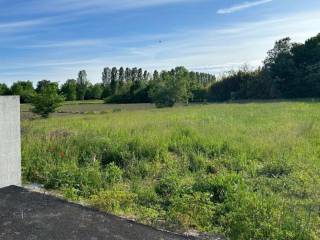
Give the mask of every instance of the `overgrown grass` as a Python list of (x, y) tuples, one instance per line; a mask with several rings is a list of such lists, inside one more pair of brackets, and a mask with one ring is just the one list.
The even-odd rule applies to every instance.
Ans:
[(57, 117), (46, 120), (23, 121), (23, 141), (22, 148), (24, 181), (43, 183), (47, 188), (60, 190), (68, 198), (74, 200), (84, 200), (96, 207), (119, 215), (134, 218), (141, 222), (176, 231), (184, 231), (193, 229), (203, 232), (221, 233), (232, 239), (320, 239), (320, 103), (286, 103), (278, 103), (202, 105), (159, 110), (152, 109), (129, 111), (116, 111), (100, 114)]

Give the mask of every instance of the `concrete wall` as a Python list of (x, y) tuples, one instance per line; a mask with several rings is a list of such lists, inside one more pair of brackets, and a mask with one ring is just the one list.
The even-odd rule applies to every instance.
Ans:
[(19, 97), (15, 96), (0, 96), (0, 188), (5, 187), (11, 185), (21, 185), (21, 156), (20, 123), (20, 102)]

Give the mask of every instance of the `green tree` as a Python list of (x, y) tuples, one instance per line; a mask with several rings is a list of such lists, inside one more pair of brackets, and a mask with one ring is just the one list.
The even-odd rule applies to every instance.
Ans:
[(150, 76), (149, 72), (145, 70), (143, 74), (143, 79), (144, 81), (148, 81), (150, 77)]
[(138, 68), (133, 68), (132, 73), (133, 81), (131, 86), (130, 87), (130, 93), (132, 99), (137, 93), (138, 92), (143, 88), (143, 70), (141, 68), (137, 69)]
[(274, 48), (269, 51), (266, 60), (264, 61), (265, 69), (270, 76), (270, 78), (274, 80), (271, 87), (277, 89), (279, 93), (277, 97), (285, 97), (283, 98), (295, 97), (296, 86), (296, 76), (297, 70), (294, 61), (292, 53), (292, 49), (294, 45), (291, 42), (291, 38), (285, 38), (276, 42)]
[(125, 83), (125, 71), (123, 67), (122, 66), (119, 70), (119, 77), (118, 92), (121, 93), (122, 93)]
[(101, 99), (104, 89), (102, 85), (102, 84), (97, 83), (97, 84), (89, 86), (86, 94), (86, 99)]
[(173, 83), (175, 91), (175, 93), (177, 101), (182, 102), (188, 104), (189, 100), (192, 96), (191, 90), (190, 87), (190, 78), (189, 73), (187, 69), (183, 67), (178, 67), (174, 69), (174, 71), (175, 73), (173, 77)]
[(40, 92), (33, 96), (31, 101), (32, 107), (33, 105), (32, 111), (37, 114), (45, 118), (49, 117), (49, 114), (55, 112), (58, 107), (60, 107), (64, 100), (64, 97), (58, 94), (54, 85), (47, 85), (47, 86), (43, 88)]
[(108, 86), (103, 87), (102, 98), (104, 99), (110, 97), (112, 95), (110, 85)]
[(67, 82), (63, 84), (61, 88), (61, 93), (63, 94), (67, 101), (75, 101), (77, 98), (77, 81), (73, 79), (70, 79), (66, 81)]
[(118, 71), (116, 67), (113, 67), (111, 71), (111, 80), (110, 87), (112, 95), (116, 94), (117, 93), (118, 83)]
[(111, 81), (111, 69), (109, 67), (105, 67), (107, 68), (104, 68), (102, 75), (102, 79), (103, 85), (104, 87), (108, 87), (110, 85)]
[(119, 70), (119, 80), (120, 82), (124, 82), (125, 80), (125, 71), (123, 67), (122, 66)]
[(170, 82), (168, 74), (163, 74), (163, 78), (161, 80), (154, 83), (149, 92), (149, 95), (152, 100), (153, 103), (155, 103), (156, 107), (160, 108), (169, 107), (173, 107), (176, 102), (176, 98), (175, 94), (174, 89), (170, 84)]
[(131, 81), (132, 81), (132, 77), (131, 70), (130, 68), (126, 68), (125, 73), (125, 80), (127, 83)]
[(83, 70), (79, 72), (77, 82), (77, 99), (80, 100), (84, 100), (86, 93), (86, 92), (88, 88), (89, 82), (87, 78), (87, 74), (85, 70)]
[(154, 103), (155, 103), (157, 107), (172, 107), (175, 103), (179, 102), (188, 103), (192, 95), (189, 84), (189, 72), (183, 67), (178, 67), (173, 69), (169, 72), (165, 72), (165, 71), (161, 73), (161, 78), (159, 81), (153, 82), (153, 85), (149, 92), (149, 95)]
[(0, 82), (0, 96), (3, 95), (9, 95), (10, 93), (10, 91), (6, 84), (3, 83), (2, 85)]
[(12, 95), (16, 95), (20, 96), (20, 99), (21, 103), (26, 103), (30, 102), (32, 97), (35, 95), (35, 91), (33, 87), (33, 85), (31, 81), (17, 81), (19, 82), (15, 82), (11, 87), (11, 91)]
[(58, 83), (49, 81), (50, 80), (42, 80), (38, 82), (37, 85), (36, 92), (38, 93), (40, 92), (44, 89), (50, 85), (52, 85), (52, 87), (56, 89), (57, 93), (59, 91), (59, 87)]
[(193, 102), (204, 102), (207, 96), (206, 97), (207, 90), (205, 85), (201, 84), (201, 82), (197, 79), (197, 75), (195, 72), (191, 71), (189, 74), (189, 84), (190, 90), (192, 94), (192, 98), (190, 100)]
[(156, 69), (153, 74), (153, 79), (154, 81), (158, 81), (159, 79), (159, 73)]
[(131, 81), (133, 82), (138, 81), (138, 70), (136, 67), (132, 69), (131, 72)]
[(303, 44), (295, 44), (292, 50), (293, 58), (297, 69), (296, 76), (296, 86), (297, 86), (296, 90), (295, 95), (299, 95), (299, 97), (320, 97), (320, 33), (318, 35), (309, 39)]
[(143, 72), (142, 68), (139, 68), (138, 70), (137, 77), (137, 81), (142, 81), (143, 79)]

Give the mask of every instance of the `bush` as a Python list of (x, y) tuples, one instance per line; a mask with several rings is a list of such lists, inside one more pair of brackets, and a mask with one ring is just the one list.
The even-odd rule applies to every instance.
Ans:
[(95, 165), (84, 168), (79, 168), (75, 166), (70, 165), (70, 166), (59, 164), (58, 166), (52, 167), (45, 172), (45, 179), (44, 184), (45, 188), (52, 189), (58, 189), (60, 188), (65, 190), (67, 195), (70, 196), (70, 192), (71, 190), (79, 196), (87, 197), (93, 194), (97, 193), (98, 190), (102, 188), (103, 184), (102, 179), (102, 175), (99, 169), (99, 165)]
[(162, 197), (166, 197), (164, 198), (174, 195), (178, 190), (179, 184), (178, 177), (175, 175), (170, 175), (161, 179), (157, 184), (155, 188), (156, 193)]
[(186, 194), (181, 195), (183, 196), (177, 195), (170, 199), (172, 203), (168, 209), (167, 220), (170, 223), (174, 226), (182, 226), (185, 230), (192, 229), (197, 229), (203, 231), (209, 231), (213, 228), (212, 223), (213, 223), (212, 219), (214, 212), (214, 206), (210, 199), (210, 194), (198, 192), (194, 192), (194, 193), (190, 195)]
[(160, 82), (150, 90), (149, 95), (152, 100), (153, 103), (155, 103), (156, 107), (160, 108), (169, 107), (173, 107), (177, 100), (176, 99), (174, 92), (174, 90), (168, 86), (167, 87), (164, 83), (160, 83)]
[(110, 145), (109, 144), (104, 148), (106, 149), (102, 152), (102, 156), (101, 160), (102, 166), (106, 166), (111, 163), (115, 163), (117, 166), (122, 167), (122, 168), (127, 167), (128, 159), (130, 159), (131, 152), (126, 151), (125, 145), (124, 147), (122, 144), (118, 144)]
[(242, 184), (242, 180), (241, 177), (235, 174), (231, 174), (224, 176), (220, 175), (216, 176), (215, 175), (205, 176), (200, 176), (198, 180), (194, 185), (193, 187), (194, 191), (205, 192), (210, 193), (212, 202), (217, 203), (223, 203), (226, 199), (228, 195), (229, 194), (240, 185)]
[(53, 86), (48, 86), (39, 93), (32, 97), (31, 103), (33, 107), (32, 111), (37, 114), (41, 115), (44, 119), (45, 118), (49, 117), (49, 114), (55, 112), (57, 108), (61, 106), (64, 101), (64, 97), (59, 95), (56, 90)]
[(105, 173), (104, 177), (107, 183), (112, 184), (114, 184), (120, 182), (122, 179), (123, 173), (122, 169), (117, 166), (113, 163), (111, 163), (106, 166)]
[(63, 189), (63, 196), (67, 199), (73, 201), (78, 201), (79, 199), (79, 190), (72, 187), (71, 188), (67, 188)]
[(152, 186), (137, 186), (135, 192), (136, 194), (137, 192), (138, 199), (138, 203), (142, 206), (149, 207), (153, 207), (158, 205), (160, 201), (159, 202), (160, 198), (159, 197)]
[(128, 189), (121, 187), (114, 187), (113, 189), (107, 190), (102, 191), (95, 195), (91, 196), (90, 201), (91, 204), (95, 207), (108, 212), (113, 213), (120, 214), (125, 213), (127, 214), (134, 211), (135, 207), (136, 195), (128, 191)]

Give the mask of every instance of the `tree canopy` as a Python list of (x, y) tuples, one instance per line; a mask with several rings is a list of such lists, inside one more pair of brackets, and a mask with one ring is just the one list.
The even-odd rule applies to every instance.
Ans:
[(45, 118), (49, 117), (49, 114), (55, 112), (58, 107), (61, 106), (62, 102), (66, 99), (62, 96), (57, 93), (56, 85), (54, 84), (47, 84), (41, 88), (41, 90), (31, 98), (31, 103), (33, 107), (32, 110), (35, 113)]

